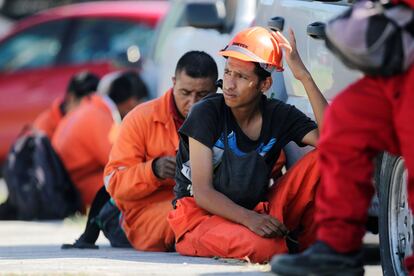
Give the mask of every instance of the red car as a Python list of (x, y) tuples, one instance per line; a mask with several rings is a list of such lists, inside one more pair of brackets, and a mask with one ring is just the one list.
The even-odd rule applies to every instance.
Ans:
[(50, 105), (54, 99), (61, 96), (65, 93), (67, 82), (74, 73), (87, 69), (101, 76), (111, 71), (118, 70), (132, 66), (138, 69), (143, 59), (148, 53), (156, 24), (167, 12), (169, 5), (168, 1), (103, 1), (69, 5), (45, 11), (18, 22), (10, 32), (0, 40), (0, 165), (4, 160), (10, 146), (24, 125), (32, 122), (39, 113)]

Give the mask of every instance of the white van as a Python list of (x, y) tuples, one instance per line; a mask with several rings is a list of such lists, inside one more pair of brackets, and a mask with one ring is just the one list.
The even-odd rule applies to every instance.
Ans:
[[(284, 25), (285, 32), (289, 26), (295, 31), (298, 49), (304, 61), (322, 92), (328, 100), (332, 100), (343, 88), (361, 76), (358, 72), (349, 70), (326, 49), (324, 39), (324, 23), (328, 20), (349, 8), (353, 1), (348, 0), (324, 1), (294, 0), (260, 0), (256, 18), (255, 25), (268, 26), (269, 21), (274, 17), (273, 24), (280, 27)], [(406, 274), (402, 264), (403, 258), (412, 254), (413, 225), (413, 217), (407, 205), (407, 195), (406, 191), (407, 175), (402, 158), (390, 156), (386, 153), (378, 157), (376, 171), (374, 177), (379, 197), (374, 198), (373, 203), (369, 212), (372, 217), (378, 218), (378, 227), (380, 238), (380, 245), (381, 261), (384, 275), (402, 275)], [(281, 99), (296, 106), (309, 116), (312, 116), (312, 110), (304, 89), (288, 70), (282, 73), (277, 73), (273, 76), (276, 80), (274, 85), (269, 92), (269, 96)], [(287, 149), (288, 160), (293, 161), (302, 154), (302, 150), (290, 145)]]

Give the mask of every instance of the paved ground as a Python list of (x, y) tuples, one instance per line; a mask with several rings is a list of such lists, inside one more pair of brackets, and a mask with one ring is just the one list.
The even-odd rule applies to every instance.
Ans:
[[(98, 239), (99, 250), (60, 250), (61, 243), (71, 243), (82, 233), (85, 217), (73, 217), (62, 221), (40, 222), (0, 221), (0, 275), (237, 275), (241, 274), (249, 276), (260, 275), (273, 275), (269, 271), (269, 266), (244, 263), (232, 260), (218, 260), (207, 258), (198, 258), (184, 257), (174, 253), (157, 253), (139, 252), (134, 250), (118, 249), (111, 248), (104, 237)], [(366, 266), (366, 275), (382, 275), (379, 264), (372, 266)], [(365, 239), (370, 243), (377, 243), (377, 237), (370, 235)]]

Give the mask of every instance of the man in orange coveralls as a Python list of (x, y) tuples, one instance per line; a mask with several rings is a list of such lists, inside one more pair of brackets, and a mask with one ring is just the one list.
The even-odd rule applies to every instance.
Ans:
[(191, 51), (183, 55), (177, 63), (172, 87), (161, 97), (141, 105), (133, 110), (125, 119), (121, 126), (119, 135), (111, 151), (110, 158), (104, 173), (105, 178), (104, 182), (107, 190), (122, 213), (122, 226), (129, 241), (135, 249), (149, 251), (172, 251), (174, 247), (174, 235), (167, 222), (167, 214), (172, 208), (175, 167), (175, 157), (179, 141), (177, 132), (193, 104), (209, 94), (215, 93), (218, 74), (216, 63), (207, 53), (198, 51)]
[(124, 116), (147, 96), (147, 91), (145, 85), (137, 74), (133, 72), (116, 72), (106, 76), (101, 80), (98, 90), (99, 94), (93, 95), (84, 99), (80, 106), (70, 114), (64, 118), (57, 128), (52, 140), (52, 144), (63, 162), (75, 186), (80, 194), (84, 209), (90, 205), (96, 193), (102, 186), (102, 176), (103, 170), (108, 160), (109, 153), (119, 124)]
[(85, 71), (77, 74), (73, 76), (68, 85), (66, 94), (63, 99), (59, 98), (52, 103), (51, 107), (41, 113), (35, 120), (33, 124), (34, 128), (43, 131), (47, 135), (49, 139), (52, 139), (54, 133), (59, 123), (63, 117), (71, 111), (75, 109), (80, 103), (83, 97), (87, 96), (92, 93), (96, 91), (99, 80), (98, 76), (91, 73)]

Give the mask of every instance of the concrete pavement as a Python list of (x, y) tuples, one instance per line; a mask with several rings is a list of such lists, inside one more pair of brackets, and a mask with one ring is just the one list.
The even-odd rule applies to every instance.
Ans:
[[(161, 253), (139, 252), (132, 249), (119, 249), (111, 248), (102, 234), (97, 243), (101, 248), (97, 250), (82, 250), (76, 249), (64, 250), (60, 249), (61, 244), (73, 242), (82, 232), (86, 221), (85, 217), (76, 216), (60, 221), (36, 222), (10, 221), (0, 221), (0, 275), (143, 275), (244, 275), (248, 276), (265, 275), (274, 275), (269, 272), (271, 266), (245, 263), (235, 260), (187, 257), (181, 256), (176, 253)], [(366, 276), (383, 275), (379, 265), (365, 266)], [(0, 202), (5, 201), (6, 192), (4, 182), (0, 178)], [(378, 244), (377, 236), (367, 235), (366, 242), (373, 244)]]
[(61, 250), (59, 245), (74, 241), (82, 231), (83, 224), (77, 220), (68, 219), (63, 222), (22, 222), (18, 221), (0, 222), (0, 274), (61, 275), (208, 275), (233, 274), (262, 275), (261, 272), (270, 270), (267, 265), (254, 265), (232, 260), (217, 260), (209, 258), (202, 258), (184, 257), (174, 253), (161, 253), (139, 252), (132, 249), (119, 249), (111, 248), (105, 238), (101, 236), (98, 242), (100, 249), (96, 250), (81, 250), (77, 249)]
[[(217, 260), (210, 258), (198, 258), (181, 256), (176, 253), (161, 253), (139, 252), (132, 249), (119, 249), (111, 248), (104, 237), (98, 239), (99, 250), (82, 250), (76, 249), (60, 250), (60, 244), (73, 242), (83, 230), (84, 218), (71, 218), (64, 221), (38, 222), (26, 222), (16, 221), (0, 222), (0, 275), (124, 275), (250, 275), (270, 275), (268, 265), (249, 264), (233, 260)], [(382, 275), (381, 268), (377, 266), (366, 266), (366, 275)], [(375, 242), (374, 237), (369, 238)]]

